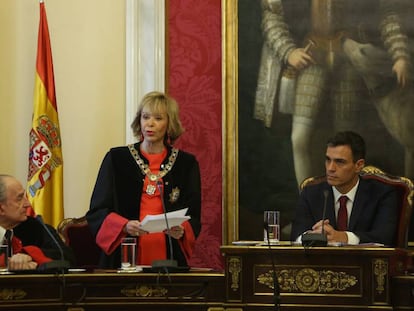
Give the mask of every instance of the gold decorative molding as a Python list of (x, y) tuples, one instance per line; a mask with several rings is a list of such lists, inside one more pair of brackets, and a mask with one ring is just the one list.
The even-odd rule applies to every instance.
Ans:
[(383, 259), (374, 259), (373, 262), (373, 270), (375, 278), (376, 286), (375, 288), (378, 294), (382, 294), (385, 290), (385, 280), (388, 273), (388, 262), (387, 262)]
[(239, 257), (230, 257), (228, 263), (228, 271), (231, 276), (231, 289), (236, 292), (239, 288), (240, 276), (241, 269), (242, 271), (241, 265), (241, 261)]
[[(284, 269), (277, 272), (279, 285), (281, 290), (286, 292), (321, 293), (328, 293), (336, 291), (343, 291), (358, 284), (358, 280), (355, 276), (342, 272), (338, 272), (330, 270), (322, 270), (318, 271), (310, 268), (304, 268), (302, 269)], [(257, 278), (258, 282), (267, 286), (273, 290), (273, 269), (263, 274), (260, 274)]]
[(4, 288), (0, 290), (0, 300), (19, 300), (24, 298), (27, 294), (24, 290), (18, 289), (8, 289)]
[(383, 179), (384, 178), (387, 179), (391, 182), (395, 182), (396, 180), (400, 180), (404, 183), (405, 183), (409, 192), (407, 194), (407, 200), (409, 205), (411, 206), (413, 205), (414, 193), (414, 185), (412, 180), (404, 176), (393, 176), (374, 166), (367, 166), (362, 169), (362, 173), (364, 174), (381, 175)]
[(122, 294), (128, 297), (163, 297), (167, 296), (168, 290), (168, 289), (158, 286), (138, 285), (134, 288), (128, 287), (121, 290)]
[(223, 89), (222, 118), (224, 127), (222, 144), (223, 146), (223, 208), (223, 215), (225, 220), (223, 223), (224, 228), (223, 244), (228, 244), (239, 239), (239, 198), (238, 145), (238, 0), (222, 0), (222, 37), (223, 65), (222, 69)]

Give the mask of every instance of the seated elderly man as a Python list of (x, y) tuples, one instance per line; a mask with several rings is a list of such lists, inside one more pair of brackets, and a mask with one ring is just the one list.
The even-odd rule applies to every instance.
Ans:
[[(26, 196), (26, 192), (21, 183), (15, 177), (8, 175), (0, 174), (0, 242), (9, 243), (9, 270), (20, 270), (35, 269), (56, 259), (61, 260), (61, 251), (55, 242), (58, 242), (62, 248), (65, 259), (72, 263), (74, 260), (73, 251), (65, 245), (53, 227), (49, 226), (49, 234), (46, 230), (44, 225), (33, 217), (27, 216), (27, 209), (31, 206)], [(51, 237), (51, 233), (54, 236), (56, 241)]]

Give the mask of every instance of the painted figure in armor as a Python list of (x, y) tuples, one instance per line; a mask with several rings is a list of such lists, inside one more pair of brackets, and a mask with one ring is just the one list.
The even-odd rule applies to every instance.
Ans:
[[(312, 170), (312, 159), (310, 155), (313, 137), (318, 126), (318, 117), (323, 113), (329, 113), (331, 125), (335, 131), (354, 129), (361, 125), (370, 109), (381, 109), (376, 105), (389, 95), (392, 90), (406, 87), (409, 80), (410, 58), (407, 40), (398, 11), (398, 1), (378, 0), (262, 0), (262, 26), (264, 38), (254, 113), (256, 119), (262, 120), (269, 128), (274, 120), (274, 110), (293, 114), (291, 137), (296, 178), (298, 185), (307, 177), (316, 174)], [(399, 120), (384, 122), (391, 134)]]

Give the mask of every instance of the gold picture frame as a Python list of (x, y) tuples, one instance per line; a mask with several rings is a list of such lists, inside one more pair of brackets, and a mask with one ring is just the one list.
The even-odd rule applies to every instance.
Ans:
[(238, 91), (238, 27), (237, 0), (222, 0), (222, 15), (223, 19), (222, 26), (223, 42), (222, 46), (223, 56), (223, 103), (222, 107), (223, 123), (223, 181), (223, 243), (228, 244), (238, 239), (239, 234), (238, 219), (239, 213), (238, 208), (239, 204), (238, 200), (239, 196), (238, 191)]
[[(239, 165), (244, 166), (243, 159), (239, 154), (239, 138), (241, 138), (239, 130), (239, 85), (239, 64), (239, 54), (240, 44), (244, 45), (244, 42), (239, 42), (239, 32), (242, 28), (239, 23), (246, 23), (245, 17), (240, 17), (239, 9), (242, 9), (241, 0), (222, 0), (222, 52), (223, 56), (222, 71), (223, 95), (222, 112), (223, 132), (222, 136), (223, 152), (223, 182), (222, 186), (223, 194), (223, 224), (222, 231), (224, 244), (229, 244), (233, 241), (244, 238), (240, 231), (240, 218), (244, 216), (240, 208), (245, 203), (240, 201), (240, 190), (241, 182), (239, 179)], [(403, 171), (401, 168), (401, 150), (397, 143), (393, 142), (386, 147), (391, 150), (393, 155), (397, 155), (400, 157), (392, 162), (383, 159), (378, 155), (374, 154), (374, 160), (379, 160), (379, 165), (388, 171), (403, 175)], [(374, 149), (379, 155), (382, 151), (376, 147), (384, 145), (381, 140), (375, 137), (374, 148), (370, 148), (371, 154)], [(411, 36), (414, 34), (414, 27), (410, 27), (409, 32)], [(252, 184), (256, 186), (253, 180)]]

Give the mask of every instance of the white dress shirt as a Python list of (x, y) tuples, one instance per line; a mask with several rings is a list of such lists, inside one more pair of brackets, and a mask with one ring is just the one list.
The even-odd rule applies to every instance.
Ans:
[[(337, 218), (340, 205), (339, 202), (339, 198), (342, 196), (346, 196), (348, 197), (347, 204), (346, 202), (348, 220), (347, 223), (349, 224), (350, 217), (351, 215), (357, 189), (359, 185), (359, 178), (355, 186), (347, 193), (340, 193), (334, 186), (332, 187), (333, 191), (335, 206), (335, 215), (337, 220)], [(356, 245), (360, 243), (360, 238), (352, 232), (348, 231), (346, 231), (346, 233), (348, 237), (348, 244), (352, 245)]]

